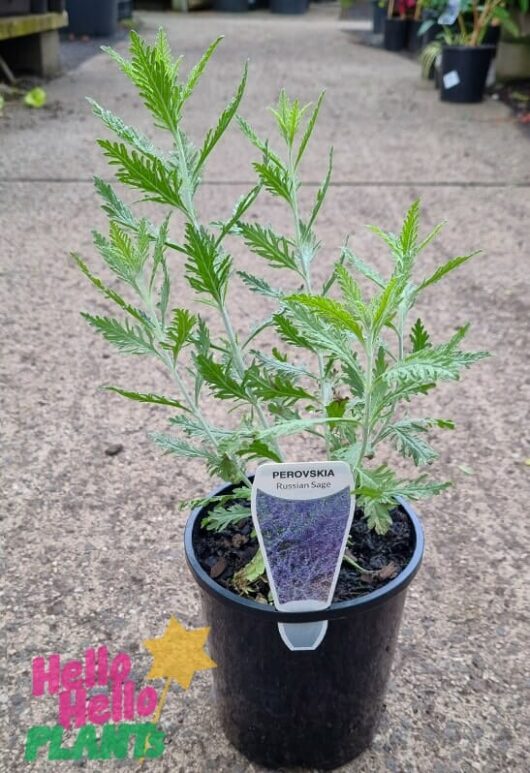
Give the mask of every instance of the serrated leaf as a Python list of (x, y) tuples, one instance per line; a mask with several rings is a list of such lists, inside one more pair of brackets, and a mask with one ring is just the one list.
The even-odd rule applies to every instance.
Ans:
[(466, 262), (471, 258), (480, 253), (480, 251), (476, 251), (472, 253), (464, 256), (455, 257), (436, 269), (433, 274), (421, 282), (417, 289), (418, 293), (427, 287), (438, 282), (447, 274)]
[(185, 228), (186, 240), (184, 245), (188, 258), (185, 265), (186, 271), (186, 277), (191, 287), (199, 293), (210, 296), (216, 305), (221, 306), (224, 302), (229, 277), (232, 263), (230, 256), (224, 253), (216, 244), (215, 239), (202, 228), (197, 228), (188, 222)]
[(281, 198), (289, 202), (291, 201), (291, 187), (288, 172), (283, 167), (275, 166), (269, 163), (264, 163), (254, 162), (253, 166), (259, 178), (262, 185), (272, 194)]
[(197, 321), (197, 317), (185, 309), (177, 308), (172, 311), (173, 317), (172, 321), (166, 332), (166, 338), (162, 346), (172, 352), (174, 360), (176, 360), (181, 351), (187, 343), (190, 343), (190, 335)]
[(427, 347), (408, 355), (391, 366), (382, 377), (389, 385), (408, 381), (428, 383), (438, 381), (454, 380), (458, 379), (461, 370), (488, 356), (488, 352), (463, 352), (454, 348), (451, 343), (434, 347)]
[(312, 402), (314, 401), (314, 397), (301, 387), (294, 384), (291, 378), (284, 374), (277, 374), (273, 376), (260, 371), (255, 364), (246, 371), (244, 384), (249, 386), (253, 394), (264, 400), (284, 400), (287, 405), (302, 399)]
[(188, 411), (189, 409), (180, 402), (176, 400), (159, 395), (150, 393), (141, 393), (124, 390), (120, 388), (111, 386), (107, 386), (105, 389), (116, 393), (125, 398), (142, 403), (147, 403), (167, 406), (179, 409), (180, 410)]
[(281, 89), (276, 107), (269, 108), (271, 112), (275, 117), (277, 125), (281, 135), (288, 146), (292, 148), (301, 120), (309, 105), (302, 107), (297, 99), (291, 101), (286, 93), (285, 89)]
[(231, 505), (219, 505), (210, 510), (207, 516), (201, 522), (202, 527), (209, 531), (223, 531), (233, 524), (241, 521), (250, 517), (250, 511), (249, 507), (242, 504), (235, 503)]
[(108, 110), (99, 105), (95, 100), (87, 97), (87, 100), (91, 106), (93, 114), (101, 120), (107, 128), (115, 134), (122, 140), (131, 145), (137, 150), (150, 156), (160, 157), (160, 154), (150, 140), (138, 132), (132, 127), (125, 124), (123, 120)]
[(146, 329), (150, 326), (148, 321), (143, 313), (138, 309), (132, 306), (128, 303), (116, 292), (104, 284), (101, 279), (91, 273), (87, 265), (77, 254), (73, 253), (72, 258), (83, 273), (90, 281), (104, 296), (112, 301), (142, 324)]
[(282, 291), (275, 289), (263, 279), (250, 274), (244, 271), (236, 271), (244, 283), (251, 291), (271, 298), (278, 299), (282, 298)]
[(270, 445), (261, 440), (255, 439), (249, 445), (245, 445), (237, 451), (238, 456), (244, 457), (249, 460), (254, 460), (267, 459), (278, 463), (282, 463), (282, 459)]
[(427, 429), (424, 422), (407, 419), (403, 419), (392, 424), (382, 434), (381, 439), (388, 438), (392, 440), (397, 450), (405, 457), (411, 457), (416, 465), (430, 464), (438, 458), (438, 454), (421, 436)]
[(363, 515), (366, 520), (369, 529), (373, 529), (378, 535), (386, 535), (392, 524), (392, 519), (390, 512), (394, 505), (387, 504), (366, 498), (361, 498)]
[(242, 132), (245, 136), (263, 155), (267, 160), (279, 168), (284, 168), (281, 160), (269, 147), (267, 143), (261, 140), (248, 122), (241, 116), (237, 114), (236, 119)]
[(401, 256), (401, 249), (399, 237), (397, 237), (394, 233), (385, 231), (379, 227), (374, 225), (368, 225), (367, 228), (373, 233), (383, 240), (391, 250), (395, 258)]
[(411, 330), (410, 337), (413, 352), (417, 352), (430, 345), (430, 337), (421, 320), (418, 318), (413, 326)]
[(261, 440), (267, 440), (287, 436), (301, 432), (310, 430), (319, 425), (326, 425), (332, 423), (343, 423), (358, 424), (358, 419), (347, 417), (343, 417), (334, 419), (326, 417), (319, 417), (311, 419), (295, 419), (279, 422), (273, 426), (259, 431), (257, 436)]
[(386, 282), (382, 276), (372, 267), (370, 266), (355, 254), (350, 251), (347, 247), (343, 247), (342, 253), (354, 266), (358, 271), (381, 288), (386, 287)]
[(308, 222), (306, 228), (309, 231), (315, 223), (328, 191), (333, 168), (333, 148), (330, 148), (329, 152), (328, 165), (326, 176), (322, 184), (319, 188), (317, 192), (314, 205)]
[(199, 354), (195, 359), (199, 371), (204, 379), (209, 385), (214, 395), (219, 399), (225, 400), (248, 401), (249, 395), (244, 385), (236, 381), (230, 374), (229, 369), (226, 365), (216, 362), (210, 357)]
[(146, 338), (144, 333), (140, 328), (132, 326), (126, 321), (122, 323), (115, 319), (105, 317), (95, 316), (82, 312), (81, 316), (93, 327), (108, 341), (120, 349), (123, 353), (139, 355), (152, 355), (157, 353), (151, 342)]
[(297, 347), (314, 350), (309, 344), (304, 336), (285, 314), (276, 314), (273, 318), (277, 331), (283, 341)]
[(178, 65), (178, 61), (172, 64), (168, 63), (168, 49), (167, 39), (162, 35), (158, 36), (153, 46), (148, 45), (134, 30), (130, 32), (130, 47), (131, 59), (127, 60), (116, 52), (109, 48), (105, 49), (119, 65), (123, 71), (137, 87), (138, 91), (146, 106), (153, 116), (157, 126), (175, 132), (178, 122), (178, 117), (182, 102), (181, 91), (175, 80)]
[(371, 326), (373, 334), (378, 335), (381, 329), (392, 320), (396, 312), (402, 296), (403, 284), (397, 277), (393, 276), (383, 290), (375, 297), (370, 305), (371, 319)]
[(308, 122), (306, 128), (302, 137), (295, 161), (295, 169), (299, 165), (315, 127), (325, 93), (323, 90), (319, 96)]
[(94, 183), (97, 191), (104, 203), (102, 207), (111, 220), (115, 221), (121, 225), (132, 230), (136, 230), (138, 226), (138, 222), (132, 211), (117, 195), (110, 184), (98, 177), (94, 177)]
[(111, 270), (124, 281), (136, 287), (136, 279), (142, 272), (149, 255), (149, 250), (151, 238), (149, 234), (147, 223), (144, 219), (138, 222), (136, 237), (134, 241), (116, 222), (110, 222), (109, 240), (96, 231), (93, 232), (93, 241), (101, 255)]
[(298, 267), (291, 246), (285, 238), (276, 234), (269, 228), (265, 228), (257, 224), (252, 224), (240, 222), (238, 225), (238, 230), (243, 237), (245, 244), (256, 254), (266, 259), (274, 268), (286, 268), (298, 272)]
[(444, 220), (443, 222), (437, 224), (432, 230), (420, 243), (417, 248), (417, 253), (421, 252), (425, 247), (429, 245), (432, 241), (436, 239), (438, 235), (446, 224)]
[(161, 433), (150, 433), (149, 438), (168, 453), (172, 453), (178, 456), (189, 458), (195, 458), (208, 459), (212, 456), (208, 451), (190, 444), (178, 438)]
[(226, 222), (218, 222), (213, 224), (220, 228), (220, 233), (216, 240), (216, 244), (219, 245), (226, 235), (236, 230), (236, 226), (240, 219), (255, 201), (261, 189), (260, 184), (251, 189), (248, 193), (239, 198), (234, 207), (232, 215)]
[[(417, 251), (417, 244), (419, 229), (420, 205), (419, 200), (415, 200), (410, 207), (406, 214), (399, 238), (399, 242), (403, 257), (408, 266), (411, 260), (415, 255)], [(410, 256), (408, 260), (406, 256)]]
[(358, 322), (347, 309), (338, 302), (328, 297), (316, 296), (300, 294), (296, 294), (285, 298), (284, 302), (291, 311), (295, 310), (297, 305), (299, 305), (312, 310), (315, 314), (334, 326), (352, 333), (359, 341), (364, 342), (364, 337), (362, 329)]
[(196, 65), (194, 66), (182, 91), (182, 102), (186, 101), (191, 96), (211, 57), (224, 36), (220, 36), (211, 43)]
[(145, 154), (141, 154), (135, 150), (128, 150), (125, 144), (101, 139), (98, 142), (110, 164), (117, 167), (116, 176), (119, 181), (144, 193), (144, 200), (172, 205), (185, 212), (185, 210), (180, 193), (182, 183), (176, 168), (169, 168), (160, 158)]
[(196, 164), (194, 168), (194, 175), (197, 175), (208, 157), (227, 129), (232, 121), (236, 113), (243, 96), (246, 85), (248, 69), (248, 65), (246, 63), (244, 67), (243, 75), (234, 96), (227, 106), (222, 112), (214, 129), (210, 129), (207, 133)]
[(274, 373), (286, 374), (287, 376), (304, 377), (315, 379), (315, 375), (302, 366), (291, 363), (283, 358), (279, 358), (275, 356), (271, 357), (258, 351), (252, 351), (262, 366), (267, 370)]

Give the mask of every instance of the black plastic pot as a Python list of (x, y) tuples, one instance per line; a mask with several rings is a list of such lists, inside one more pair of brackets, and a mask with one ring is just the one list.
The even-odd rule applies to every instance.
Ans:
[(101, 36), (105, 37), (113, 35), (117, 29), (118, 9), (118, 0), (67, 0), (66, 6), (69, 20), (68, 31), (77, 36)]
[(130, 19), (133, 15), (133, 0), (118, 0), (118, 20)]
[[(291, 766), (329, 770), (348, 762), (368, 747), (376, 731), (382, 708), (408, 585), (419, 569), (423, 553), (423, 532), (421, 523), (408, 503), (402, 502), (413, 527), (414, 551), (411, 561), (401, 574), (382, 588), (367, 595), (333, 605), (324, 611), (297, 613), (278, 612), (273, 607), (243, 598), (218, 585), (200, 565), (194, 549), (194, 539), (206, 510), (198, 508), (190, 515), (185, 532), (185, 549), (188, 565), (201, 590), (203, 609), (210, 631), (209, 650), (218, 667), (213, 672), (217, 708), (224, 731), (229, 741), (251, 761), (276, 769)], [(285, 646), (278, 632), (277, 623), (304, 623), (329, 620), (327, 634), (319, 647), (312, 651), (291, 651)], [(226, 486), (215, 493), (227, 493), (232, 487)]]
[(249, 5), (248, 0), (214, 0), (213, 7), (215, 11), (224, 12), (236, 13), (247, 12), (249, 9)]
[(387, 14), (387, 10), (386, 5), (382, 7), (379, 4), (379, 0), (372, 0), (373, 10), (373, 34), (383, 34), (384, 22)]
[[(476, 47), (460, 46), (444, 46), (442, 52), (440, 94), (442, 101), (458, 103), (474, 103), (482, 101), (488, 70), (496, 48), (492, 45), (484, 45)], [(450, 83), (456, 79), (452, 76), (455, 72), (458, 80), (456, 86)]]
[(407, 26), (407, 48), (411, 53), (415, 53), (421, 50), (423, 41), (423, 36), (419, 37), (418, 32), (423, 22), (410, 19)]
[(428, 29), (422, 36), (422, 47), (424, 47), (429, 43), (435, 40), (442, 31), (443, 27), (437, 23), (433, 23)]
[(48, 12), (48, 0), (31, 0), (30, 10), (32, 14), (42, 14)]
[(407, 33), (408, 21), (405, 19), (387, 17), (384, 21), (384, 39), (383, 44), (385, 49), (389, 51), (399, 51), (406, 47), (407, 39)]
[(280, 14), (298, 15), (307, 12), (309, 3), (308, 0), (270, 0), (270, 12)]

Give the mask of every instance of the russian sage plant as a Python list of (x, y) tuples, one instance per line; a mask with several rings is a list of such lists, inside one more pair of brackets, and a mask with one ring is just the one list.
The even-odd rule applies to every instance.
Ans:
[[(152, 46), (131, 32), (129, 60), (108, 48), (108, 52), (137, 89), (157, 128), (170, 136), (172, 151), (163, 153), (152, 141), (92, 100), (92, 109), (115, 138), (98, 140), (119, 181), (143, 200), (161, 205), (160, 223), (139, 216), (105, 180), (94, 180), (108, 219), (108, 234), (94, 233), (94, 246), (118, 280), (109, 287), (77, 256), (73, 256), (81, 270), (103, 295), (117, 307), (118, 317), (83, 314), (88, 323), (125, 354), (149, 357), (165, 365), (173, 383), (163, 394), (148, 394), (116, 386), (107, 387), (125, 398), (170, 408), (170, 431), (151, 436), (165, 451), (186, 458), (203, 460), (209, 473), (235, 485), (231, 495), (216, 497), (205, 522), (209, 529), (219, 529), (249, 516), (249, 466), (260, 460), (284, 461), (282, 438), (308, 434), (321, 445), (322, 458), (346, 460), (355, 474), (357, 503), (371, 528), (384, 535), (391, 523), (390, 513), (399, 495), (413, 500), (436, 494), (450, 484), (431, 481), (426, 472), (402, 480), (385, 460), (385, 449), (389, 444), (418, 467), (429, 466), (438, 456), (427, 439), (429, 429), (453, 427), (449, 420), (415, 414), (413, 405), (441, 381), (458, 380), (461, 371), (487, 355), (483, 352), (463, 352), (462, 343), (468, 328), (462, 326), (447, 342), (435, 342), (412, 310), (420, 294), (473, 256), (454, 257), (423, 278), (414, 274), (416, 258), (440, 232), (442, 224), (420, 237), (418, 201), (411, 205), (398, 235), (371, 226), (389, 250), (391, 270), (386, 278), (344, 245), (324, 286), (315, 286), (311, 268), (321, 246), (314, 229), (330, 183), (333, 157), (330, 151), (327, 173), (308, 212), (300, 211), (300, 167), (322, 105), (322, 93), (314, 105), (303, 106), (282, 91), (273, 112), (282, 151), (278, 151), (238, 114), (247, 78), (246, 66), (232, 99), (198, 145), (185, 133), (182, 122), (188, 102), (220, 40), (214, 42), (185, 79), (180, 73), (181, 57), (175, 59), (162, 30)], [(202, 218), (196, 200), (207, 159), (233, 121), (259, 154), (254, 164), (257, 184), (236, 202), (231, 216), (210, 223)], [(239, 291), (262, 295), (276, 308), (263, 322), (244, 334), (235, 330), (227, 303), (227, 291), (231, 281), (242, 282)], [(248, 218), (255, 199), (263, 194), (280, 199), (291, 213), (292, 229), (283, 235)], [(175, 304), (171, 272), (185, 279), (195, 300), (215, 311), (222, 325), (222, 335), (214, 335), (200, 312)], [(253, 256), (252, 271), (238, 270), (226, 246), (228, 237), (241, 239)], [(214, 423), (207, 414), (211, 396), (237, 409), (229, 427)], [(260, 335), (267, 327), (275, 329), (276, 346), (259, 348)], [(277, 269), (278, 281), (272, 285), (259, 275), (261, 262)], [(289, 274), (301, 289), (296, 294), (282, 289)], [(361, 290), (360, 277), (374, 288), (369, 298)], [(125, 287), (123, 293), (113, 288), (119, 282)], [(169, 224), (174, 212), (178, 222)]]

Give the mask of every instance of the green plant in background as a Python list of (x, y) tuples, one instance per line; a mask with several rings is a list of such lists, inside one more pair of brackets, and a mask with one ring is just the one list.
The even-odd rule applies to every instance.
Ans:
[(44, 106), (47, 99), (47, 95), (44, 89), (40, 87), (35, 87), (26, 93), (23, 100), (25, 105), (29, 107), (36, 108), (40, 108)]
[[(235, 203), (232, 215), (209, 223), (202, 216), (196, 200), (207, 160), (236, 116), (246, 85), (246, 67), (233, 97), (202, 141), (196, 146), (182, 127), (186, 106), (220, 40), (215, 41), (185, 79), (180, 74), (181, 58), (174, 60), (163, 30), (152, 46), (131, 32), (130, 60), (109, 49), (109, 53), (136, 87), (158, 129), (169, 135), (173, 148), (168, 154), (109, 111), (92, 101), (93, 111), (116, 138), (98, 140), (120, 183), (164, 209), (160, 225), (137, 215), (106, 181), (95, 179), (109, 223), (108, 234), (94, 233), (94, 246), (125, 291), (121, 293), (98, 278), (78, 255), (76, 264), (99, 291), (116, 306), (121, 317), (82, 314), (90, 325), (125, 354), (145, 356), (165, 366), (174, 384), (167, 394), (150, 394), (114, 386), (107, 388), (130, 400), (166, 406), (171, 412), (171, 431), (151, 436), (165, 451), (187, 459), (201, 459), (211, 474), (236, 484), (234, 495), (218, 497), (206, 523), (217, 530), (250, 515), (245, 503), (250, 494), (249, 466), (260, 460), (284, 461), (284, 439), (295, 434), (320, 444), (322, 457), (346, 460), (354, 471), (358, 501), (370, 526), (382, 534), (388, 529), (397, 495), (416, 499), (441, 492), (448, 484), (431, 481), (426, 472), (402, 480), (387, 462), (384, 448), (390, 446), (418, 467), (428, 467), (438, 455), (427, 439), (431, 428), (452, 429), (452, 421), (416, 414), (414, 401), (432, 390), (439, 381), (457, 381), (462, 370), (488, 355), (461, 349), (468, 327), (459, 328), (446, 342), (435, 342), (412, 310), (421, 294), (472, 257), (473, 253), (450, 259), (430, 274), (417, 277), (415, 261), (441, 231), (441, 224), (423, 237), (419, 232), (420, 204), (414, 201), (398, 234), (370, 226), (389, 251), (389, 275), (383, 276), (344, 244), (326, 281), (317, 287), (311, 270), (321, 247), (315, 229), (330, 183), (333, 157), (330, 151), (326, 176), (307, 212), (302, 210), (299, 199), (301, 165), (321, 108), (323, 94), (314, 105), (302, 105), (282, 91), (272, 111), (283, 152), (256, 134), (247, 120), (237, 116), (241, 131), (260, 156), (253, 164), (258, 183)], [(230, 311), (229, 288), (241, 304), (241, 295), (248, 292), (263, 296), (271, 309), (265, 319), (243, 336), (235, 331)], [(249, 211), (260, 194), (280, 199), (291, 213), (291, 232), (281, 233), (249, 218)], [(197, 307), (174, 306), (176, 295), (183, 298), (182, 287), (174, 284), (183, 277), (196, 301), (218, 317), (223, 333), (216, 336)], [(250, 270), (237, 270), (227, 239), (239, 238), (253, 257)], [(225, 403), (233, 418), (227, 427), (209, 419), (207, 394)], [(260, 332), (272, 328), (276, 334), (276, 346), (259, 348)], [(262, 263), (275, 269), (279, 280), (270, 284), (259, 274)], [(372, 291), (367, 297), (359, 280), (370, 283)], [(174, 212), (181, 224), (169, 222)]]
[[(425, 0), (422, 7), (438, 14), (438, 23), (442, 24), (443, 30), (438, 36), (439, 44), (437, 54), (433, 55), (437, 47), (431, 45), (425, 59), (431, 59), (431, 66), (443, 44), (450, 45), (476, 46), (482, 44), (488, 29), (493, 23), (501, 25), (506, 32), (516, 37), (520, 34), (519, 28), (513, 17), (512, 12), (518, 8), (525, 14), (528, 10), (528, 0), (486, 0), (482, 4), (475, 0), (461, 0), (458, 12), (454, 18), (454, 24), (444, 24), (443, 17), (444, 12), (448, 6), (446, 0), (441, 5), (439, 0)], [(436, 18), (430, 18), (423, 23), (418, 33), (420, 35), (427, 31), (433, 24), (437, 23)], [(427, 66), (422, 64), (422, 73)]]

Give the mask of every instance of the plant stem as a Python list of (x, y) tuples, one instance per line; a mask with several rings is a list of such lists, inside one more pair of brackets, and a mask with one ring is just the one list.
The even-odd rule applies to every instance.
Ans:
[(365, 352), (366, 350), (367, 370), (366, 375), (364, 409), (362, 423), (362, 438), (356, 468), (360, 467), (368, 446), (371, 421), (371, 397), (373, 374), (373, 351), (374, 347), (371, 331), (367, 337)]
[(177, 128), (174, 135), (177, 150), (180, 160), (181, 172), (183, 180), (183, 199), (186, 207), (187, 213), (194, 227), (198, 229), (199, 225), (193, 200), (193, 193), (191, 183), (191, 176), (189, 171), (185, 152), (180, 129)]
[[(229, 341), (235, 362), (234, 363), (240, 377), (243, 378), (246, 371), (246, 367), (241, 349), (239, 345), (232, 325), (231, 320), (225, 307), (220, 304), (219, 309)], [(264, 412), (257, 399), (253, 398), (252, 404), (261, 423), (264, 428), (269, 428), (270, 425)], [(277, 440), (273, 440), (274, 447), (279, 457), (283, 460), (283, 455), (281, 449)]]
[(369, 575), (373, 574), (377, 574), (377, 571), (369, 570), (365, 569), (359, 564), (350, 556), (344, 553), (343, 557), (343, 561), (351, 566), (361, 573)]
[[(311, 259), (306, 261), (304, 254), (304, 247), (300, 227), (297, 178), (293, 160), (292, 147), (289, 151), (288, 167), (291, 184), (291, 192), (290, 203), (294, 221), (295, 233), (295, 242), (299, 260), (301, 275), (303, 279), (306, 291), (309, 295), (313, 295), (311, 276), (311, 270), (310, 265), (315, 252), (311, 255)], [(322, 407), (324, 412), (329, 401), (329, 385), (325, 376), (324, 360), (322, 354), (318, 351), (317, 356)], [(327, 457), (331, 456), (330, 443), (330, 436), (329, 427), (325, 424), (324, 433)]]
[[(170, 371), (174, 380), (177, 385), (182, 396), (191, 413), (203, 429), (213, 448), (217, 453), (219, 450), (219, 445), (212, 431), (210, 424), (204, 416), (199, 406), (190, 394), (173, 360), (169, 354), (164, 348), (157, 349), (158, 357)], [(145, 287), (143, 283), (137, 286), (138, 292), (148, 312), (150, 318), (155, 330), (157, 341), (159, 345), (163, 342), (165, 336), (153, 302), (152, 295)], [(236, 458), (232, 458), (238, 468), (241, 480), (251, 488), (252, 485), (245, 473), (240, 467), (240, 462)]]
[[(174, 135), (177, 148), (180, 160), (183, 180), (183, 197), (190, 220), (195, 228), (199, 228), (199, 223), (193, 199), (193, 195), (191, 187), (191, 180), (181, 135), (178, 128)], [(222, 304), (218, 304), (217, 307), (222, 319), (232, 352), (235, 366), (241, 378), (245, 376), (246, 368), (243, 354), (238, 344), (234, 329), (227, 308)], [(259, 421), (263, 428), (268, 429), (270, 426), (266, 416), (257, 399), (253, 399), (252, 404), (258, 417)], [(273, 443), (278, 456), (283, 460), (283, 456), (278, 441), (274, 439)]]

